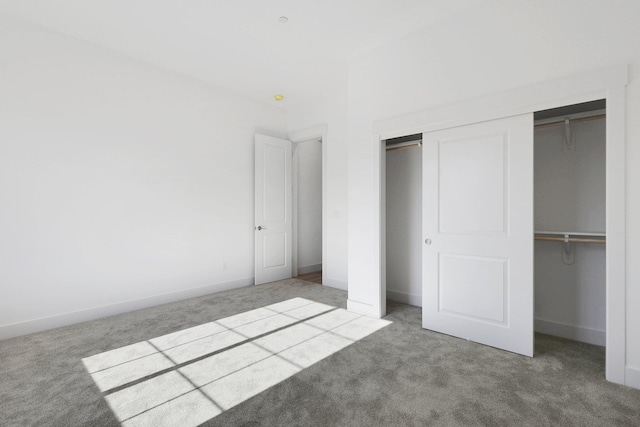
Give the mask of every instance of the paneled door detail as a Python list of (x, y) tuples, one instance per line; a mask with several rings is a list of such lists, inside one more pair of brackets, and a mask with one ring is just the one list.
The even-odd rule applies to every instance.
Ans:
[(426, 133), (423, 138), (423, 327), (432, 330), (528, 356), (533, 356), (533, 115), (528, 114)]
[(284, 279), (292, 278), (292, 248), (292, 145), (290, 141), (263, 135), (255, 134), (255, 225), (254, 229), (255, 241), (255, 284), (261, 284)]

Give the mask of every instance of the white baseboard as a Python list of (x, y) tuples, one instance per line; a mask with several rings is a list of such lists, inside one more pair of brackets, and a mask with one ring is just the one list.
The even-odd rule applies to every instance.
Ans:
[(322, 265), (321, 263), (319, 264), (311, 265), (300, 267), (298, 269), (298, 275), (310, 273), (320, 271), (322, 270)]
[(638, 389), (640, 389), (640, 368), (626, 367), (625, 374), (625, 385)]
[(381, 318), (380, 312), (380, 308), (372, 305), (355, 301), (349, 299), (347, 302), (347, 310), (355, 313), (377, 318)]
[(387, 299), (394, 301), (403, 303), (408, 304), (413, 306), (422, 307), (422, 299), (421, 295), (419, 295), (402, 292), (390, 290), (386, 291)]
[(43, 331), (96, 319), (155, 306), (228, 290), (248, 286), (254, 284), (254, 277), (243, 279), (169, 293), (87, 309), (16, 323), (0, 326), (0, 340)]
[(606, 346), (606, 333), (604, 330), (600, 330), (572, 325), (541, 319), (535, 319), (535, 331), (541, 333), (560, 337), (601, 346)]
[(348, 286), (346, 281), (342, 281), (340, 280), (327, 278), (323, 277), (322, 282), (323, 286), (325, 286), (337, 289), (346, 291), (348, 290)]

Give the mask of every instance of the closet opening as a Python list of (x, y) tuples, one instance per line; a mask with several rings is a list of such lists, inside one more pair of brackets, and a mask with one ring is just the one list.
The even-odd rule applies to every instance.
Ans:
[(302, 280), (319, 284), (323, 284), (323, 240), (323, 174), (322, 137), (311, 139), (293, 143), (293, 173), (292, 186), (293, 196), (292, 200), (293, 208), (293, 243), (292, 276)]
[[(534, 112), (534, 256), (535, 332), (604, 347), (606, 343), (606, 299), (607, 291), (606, 270), (606, 99)], [(536, 352), (540, 352), (544, 337), (536, 335)]]
[(416, 306), (422, 306), (422, 248), (421, 244), (422, 224), (422, 134), (415, 134), (386, 140), (383, 145), (384, 164), (385, 172), (383, 181), (386, 206), (385, 211), (384, 246), (386, 265), (386, 299)]
[[(422, 328), (528, 356), (541, 355), (558, 348), (567, 355), (585, 351), (595, 355), (593, 369), (605, 365), (604, 376), (610, 382), (638, 387), (640, 377), (636, 368), (627, 366), (626, 351), (629, 338), (626, 269), (626, 109), (625, 96), (629, 67), (621, 66), (592, 73), (564, 78), (460, 103), (374, 122), (373, 132), (374, 158), (374, 223), (370, 230), (374, 256), (371, 260), (375, 285), (366, 304), (362, 284), (347, 305), (351, 310), (374, 316), (384, 316), (387, 311), (387, 204), (386, 141), (399, 136), (422, 133), (422, 273)], [(571, 144), (557, 144), (555, 157), (542, 152), (541, 134), (555, 132)], [(600, 146), (584, 152), (583, 137), (600, 133)], [(543, 259), (554, 257), (556, 265), (546, 269)], [(571, 184), (575, 189), (559, 194), (558, 190)], [(561, 160), (566, 162), (573, 156), (572, 164), (558, 165)], [(365, 277), (365, 271), (357, 271), (356, 277)], [(564, 336), (564, 340), (548, 334)]]

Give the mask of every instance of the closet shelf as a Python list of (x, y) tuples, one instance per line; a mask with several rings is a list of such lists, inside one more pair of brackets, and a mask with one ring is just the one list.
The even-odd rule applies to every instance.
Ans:
[(540, 241), (554, 241), (566, 243), (597, 243), (602, 244), (606, 243), (606, 233), (590, 232), (568, 232), (536, 231), (534, 239)]

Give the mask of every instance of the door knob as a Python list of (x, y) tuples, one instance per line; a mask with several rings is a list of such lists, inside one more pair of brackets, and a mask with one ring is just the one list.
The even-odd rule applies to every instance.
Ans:
[(260, 230), (266, 229), (266, 227), (260, 226), (258, 226), (257, 229), (257, 230), (261, 231)]
[(425, 239), (425, 244), (427, 245), (431, 245), (432, 241), (430, 238), (426, 238), (428, 239)]

